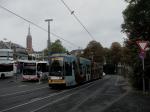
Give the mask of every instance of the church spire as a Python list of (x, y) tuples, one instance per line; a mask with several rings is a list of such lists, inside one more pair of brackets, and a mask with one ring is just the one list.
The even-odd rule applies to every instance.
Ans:
[(26, 40), (27, 47), (28, 53), (32, 53), (33, 52), (32, 45), (32, 37), (30, 33), (30, 26), (29, 24), (28, 30), (28, 34)]
[(30, 33), (30, 25), (29, 23), (28, 34), (28, 35), (32, 35)]

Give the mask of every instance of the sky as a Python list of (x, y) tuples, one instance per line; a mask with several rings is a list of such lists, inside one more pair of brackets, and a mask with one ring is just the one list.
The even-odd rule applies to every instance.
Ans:
[[(50, 24), (50, 32), (51, 32), (66, 40), (70, 41), (71, 43), (61, 40), (64, 47), (70, 51), (74, 49), (83, 48), (81, 49), (85, 49), (89, 42), (93, 40), (91, 37), (68, 10), (60, 0), (0, 0), (0, 5), (6, 8), (32, 22), (38, 25), (47, 30), (47, 24), (44, 20), (49, 18), (54, 20)], [(98, 41), (104, 47), (110, 47), (112, 42), (118, 42), (122, 44), (125, 36), (121, 31), (121, 25), (123, 21), (122, 11), (126, 8), (127, 4), (122, 0), (64, 0), (64, 1), (79, 19), (82, 23), (88, 30), (97, 42)], [(28, 28), (30, 24), (32, 39), (33, 49), (36, 51), (40, 51), (47, 47), (47, 43), (48, 33), (29, 23), (4, 10), (0, 7), (0, 40), (4, 40), (5, 37), (7, 40), (12, 42), (17, 43), (25, 47), (26, 47), (26, 37), (28, 33)], [(58, 38), (51, 34), (51, 41), (53, 42)]]

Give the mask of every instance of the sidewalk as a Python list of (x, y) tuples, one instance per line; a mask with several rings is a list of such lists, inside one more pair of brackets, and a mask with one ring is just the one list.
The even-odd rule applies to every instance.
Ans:
[(104, 112), (150, 112), (150, 94), (144, 94), (141, 92), (133, 91), (133, 90), (131, 91), (126, 95), (118, 101), (113, 104), (108, 108), (103, 111)]

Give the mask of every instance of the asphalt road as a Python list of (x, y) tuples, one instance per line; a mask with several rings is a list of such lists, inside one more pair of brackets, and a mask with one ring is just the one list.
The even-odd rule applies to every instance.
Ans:
[(58, 89), (56, 90), (49, 88), (47, 83), (29, 82), (21, 82), (20, 79), (16, 80), (14, 79), (16, 78), (11, 78), (3, 80), (0, 80), (0, 112), (101, 112), (108, 108), (111, 105), (124, 96), (128, 91), (126, 90), (127, 84), (125, 80), (120, 76), (116, 76), (111, 75), (107, 76), (106, 76), (102, 79), (91, 82), (75, 87), (67, 89)]

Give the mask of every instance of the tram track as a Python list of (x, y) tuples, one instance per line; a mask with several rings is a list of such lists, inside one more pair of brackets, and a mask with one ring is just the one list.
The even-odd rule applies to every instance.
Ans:
[[(70, 112), (74, 111), (75, 112), (74, 110), (80, 106), (82, 104), (91, 98), (94, 97), (94, 94), (92, 94), (96, 92), (94, 91), (102, 91), (100, 92), (104, 91), (105, 87), (107, 87), (109, 82), (109, 79), (105, 79), (107, 80), (99, 80), (95, 82), (97, 83), (94, 83), (84, 88), (79, 89), (79, 90), (64, 96), (59, 98), (56, 99), (58, 100), (55, 100), (43, 106), (38, 108), (38, 109), (33, 110), (30, 112), (50, 112), (48, 111), (52, 110), (58, 111), (58, 109), (62, 111), (65, 111), (66, 110)], [(100, 87), (104, 86), (103, 87), (103, 89), (101, 90), (97, 89), (97, 85), (98, 87), (100, 83), (101, 84)], [(86, 94), (88, 96), (85, 96), (85, 92)], [(59, 106), (62, 104), (63, 104), (63, 106)], [(69, 105), (69, 109), (68, 106), (67, 105)], [(96, 93), (95, 95), (97, 95)], [(68, 109), (66, 109), (67, 107)], [(104, 83), (105, 82), (107, 83)]]
[(47, 86), (43, 86), (45, 87), (42, 87), (34, 89), (27, 90), (15, 92), (14, 93), (10, 93), (2, 95), (0, 95), (0, 99), (2, 97), (8, 97), (9, 96), (22, 94), (24, 93), (25, 94), (26, 93), (33, 92), (37, 90), (44, 89), (42, 88), (47, 88)]
[(36, 90), (46, 88), (48, 87), (47, 84), (32, 83), (27, 82), (25, 83), (17, 83), (16, 85), (12, 86), (8, 87), (10, 86), (5, 86), (5, 88), (1, 88), (0, 91), (0, 97), (5, 97), (14, 95), (22, 93), (24, 93)]
[[(29, 108), (29, 110), (31, 110), (31, 108), (34, 112), (36, 108), (36, 112), (38, 108), (45, 107), (45, 105), (50, 105), (56, 103), (62, 99), (62, 100), (72, 95), (78, 93), (76, 92), (82, 91), (90, 87), (91, 87), (97, 83), (97, 81), (93, 81), (95, 82), (91, 82), (77, 87), (70, 89), (64, 90), (60, 92), (52, 93), (51, 94), (44, 97), (39, 97), (39, 98), (37, 97), (36, 99), (23, 103), (22, 103), (18, 105), (13, 106), (9, 108), (2, 109), (0, 112), (14, 111), (15, 112), (26, 109), (27, 112)], [(32, 109), (32, 107), (36, 107), (34, 108)]]
[[(47, 84), (47, 88), (45, 88), (29, 92), (26, 93), (28, 94), (22, 93), (8, 96), (8, 99), (5, 99), (5, 97), (0, 98), (2, 99), (0, 103), (0, 112), (47, 112), (51, 111), (60, 112), (60, 111), (65, 112), (76, 112), (80, 110), (81, 109), (85, 110), (88, 112), (92, 111), (93, 108), (99, 108), (99, 110), (103, 110), (104, 109), (112, 103), (123, 94), (125, 92), (121, 92), (119, 86), (120, 86), (120, 82), (117, 76), (107, 76), (103, 78), (104, 79), (94, 81), (75, 87), (67, 89), (60, 89), (62, 90), (56, 89), (50, 89)], [(97, 109), (96, 112), (98, 112)], [(4, 103), (1, 102), (6, 102)]]

